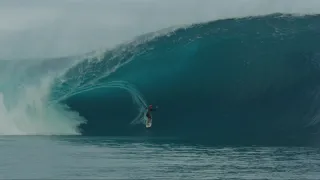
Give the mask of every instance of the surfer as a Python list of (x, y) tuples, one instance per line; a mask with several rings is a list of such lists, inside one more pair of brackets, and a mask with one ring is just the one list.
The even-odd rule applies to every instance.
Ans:
[(157, 107), (156, 107), (154, 110), (152, 105), (149, 105), (149, 107), (147, 109), (146, 117), (148, 118), (147, 125), (149, 122), (150, 124), (152, 120), (151, 111), (156, 111)]

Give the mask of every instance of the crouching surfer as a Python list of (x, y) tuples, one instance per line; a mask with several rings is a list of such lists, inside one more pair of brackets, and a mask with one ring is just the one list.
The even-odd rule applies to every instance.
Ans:
[(152, 122), (152, 117), (151, 112), (153, 111), (157, 111), (155, 110), (159, 107), (153, 108), (152, 104), (151, 106), (150, 104), (149, 107), (147, 109), (146, 117), (148, 118), (147, 123), (147, 124), (151, 124)]

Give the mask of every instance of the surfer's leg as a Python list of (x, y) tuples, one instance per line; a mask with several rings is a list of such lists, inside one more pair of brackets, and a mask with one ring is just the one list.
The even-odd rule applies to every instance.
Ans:
[(150, 123), (151, 119), (151, 118), (150, 114), (147, 113), (146, 115), (148, 119), (147, 122), (148, 123)]
[(149, 116), (148, 118), (148, 123), (152, 122), (151, 121), (151, 118)]

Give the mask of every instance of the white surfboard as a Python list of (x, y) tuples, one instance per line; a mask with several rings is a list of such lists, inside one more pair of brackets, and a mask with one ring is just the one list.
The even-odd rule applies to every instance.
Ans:
[(150, 128), (152, 125), (152, 117), (151, 120), (149, 123), (147, 123), (148, 121), (148, 116), (147, 118), (146, 113), (144, 113), (144, 118), (146, 126), (146, 128)]

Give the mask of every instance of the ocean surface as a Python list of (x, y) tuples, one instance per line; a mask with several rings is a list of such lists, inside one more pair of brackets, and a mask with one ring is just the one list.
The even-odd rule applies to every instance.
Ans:
[(126, 137), (100, 137), (44, 136), (12, 136), (8, 137), (1, 137), (0, 142), (1, 147), (0, 150), (1, 157), (0, 168), (0, 179), (108, 179), (112, 180), (119, 179), (173, 179), (192, 179), (196, 180), (205, 179), (244, 180), (278, 180), (282, 179), (309, 180), (316, 180), (320, 178), (320, 149), (309, 147), (294, 147), (232, 146), (221, 146), (213, 147), (187, 143), (178, 139), (170, 138), (158, 138), (142, 137), (138, 138)]
[[(320, 179), (320, 142), (320, 15), (271, 14), (270, 15), (239, 18), (232, 18), (165, 29), (142, 35), (109, 49), (68, 57), (42, 59), (0, 60), (0, 136), (0, 178), (5, 179), (180, 179)], [(146, 130), (144, 116), (148, 104), (160, 107), (153, 114), (153, 127)]]

